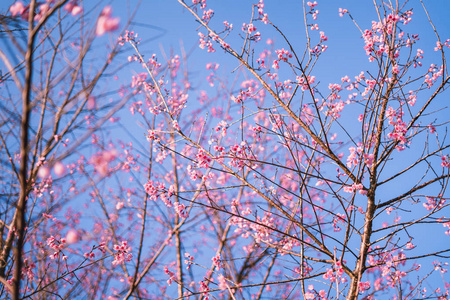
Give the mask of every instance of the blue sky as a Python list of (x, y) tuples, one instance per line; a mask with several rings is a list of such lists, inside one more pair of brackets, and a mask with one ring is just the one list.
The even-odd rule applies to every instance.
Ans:
[[(198, 36), (196, 30), (198, 26), (193, 17), (176, 1), (143, 0), (133, 23), (133, 28), (142, 39), (141, 51), (148, 57), (155, 52), (159, 57), (162, 51), (179, 53), (182, 46), (189, 53), (188, 68), (194, 85), (199, 89), (210, 89), (204, 79), (208, 74), (204, 66), (210, 62), (219, 62), (221, 66), (219, 73), (228, 76), (238, 65), (237, 61), (216, 46), (216, 53), (210, 54), (198, 47)], [(340, 7), (348, 9), (363, 31), (371, 26), (371, 21), (377, 19), (372, 1), (351, 0), (345, 1), (328, 0), (318, 2), (319, 13), (317, 22), (328, 37), (328, 49), (315, 67), (314, 74), (320, 81), (324, 90), (330, 82), (340, 82), (340, 78), (346, 75), (353, 77), (361, 71), (374, 70), (375, 66), (368, 61), (363, 49), (364, 43), (358, 30), (351, 20), (346, 16), (342, 18), (337, 15)], [(305, 32), (301, 1), (267, 1), (265, 9), (269, 15), (269, 19), (282, 30), (294, 47), (303, 53), (305, 42)], [(249, 23), (253, 1), (214, 1), (210, 0), (207, 7), (215, 11), (215, 15), (211, 23), (213, 28), (222, 28), (221, 23), (226, 20), (234, 25), (234, 32), (228, 41), (234, 48), (239, 49), (241, 41), (237, 35), (243, 22)], [(414, 0), (407, 4), (415, 7), (412, 22), (406, 27), (410, 33), (420, 32), (420, 41), (418, 46), (425, 51), (424, 66), (428, 66), (431, 62), (439, 63), (438, 57), (433, 50), (436, 39), (418, 0)], [(431, 17), (443, 41), (450, 37), (450, 20), (447, 15), (450, 10), (450, 1), (444, 0), (425, 1)], [(120, 17), (122, 26), (139, 1), (113, 1), (99, 3), (92, 16), (97, 16), (105, 4), (111, 3), (114, 16)], [(265, 33), (261, 44), (269, 37), (276, 42), (276, 48), (287, 48), (281, 37), (269, 26), (265, 26), (259, 22), (258, 29)], [(128, 84), (131, 80), (131, 76), (143, 70), (135, 64), (118, 71), (115, 75), (119, 76), (119, 83)], [(428, 228), (424, 228), (424, 243), (439, 241), (443, 245), (448, 244), (448, 237), (443, 235), (444, 229), (440, 226), (435, 234), (427, 234)], [(98, 38), (98, 55), (102, 54), (102, 47), (118, 37), (118, 31)], [(137, 131), (140, 138), (146, 130), (133, 120), (127, 124), (127, 110), (123, 115), (124, 123), (133, 133)], [(196, 96), (194, 90), (189, 101), (190, 111), (200, 104), (195, 102)], [(0, 12), (4, 13), (12, 1), (1, 0)], [(386, 187), (385, 193), (401, 191), (402, 185)], [(130, 46), (125, 46), (123, 59), (134, 53)], [(355, 119), (344, 119), (343, 124), (351, 128)], [(85, 1), (87, 7), (101, 1)], [(407, 184), (408, 177), (402, 181)], [(441, 115), (445, 121), (445, 116)]]

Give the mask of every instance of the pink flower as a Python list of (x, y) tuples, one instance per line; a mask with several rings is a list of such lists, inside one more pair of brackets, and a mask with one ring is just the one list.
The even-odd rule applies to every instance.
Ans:
[(442, 159), (441, 166), (444, 167), (450, 168), (450, 163), (448, 157), (449, 156), (441, 156), (441, 161)]
[(71, 13), (74, 16), (79, 14), (83, 11), (82, 7), (81, 7), (77, 5), (76, 5), (72, 8)]
[(39, 168), (38, 175), (41, 178), (46, 178), (50, 175), (50, 171), (48, 167), (44, 166), (43, 166)]
[(223, 290), (222, 291), (227, 289), (228, 287), (225, 277), (221, 274), (218, 277), (219, 285), (219, 289)]
[(121, 242), (123, 243), (114, 245), (113, 249), (117, 252), (114, 253), (114, 260), (112, 263), (113, 266), (116, 266), (125, 262), (127, 262), (131, 261), (132, 257), (131, 251), (131, 247), (128, 246), (128, 242), (127, 241), (123, 241)]
[(208, 293), (210, 289), (209, 289), (208, 285), (204, 281), (200, 281), (199, 284), (200, 285), (199, 290), (201, 292), (203, 292), (203, 297), (205, 297), (205, 300), (209, 299), (209, 293)]
[(369, 281), (365, 281), (367, 282), (359, 282), (359, 284), (358, 284), (360, 289), (362, 292), (371, 288), (369, 287), (371, 286)]
[(92, 156), (89, 162), (91, 164), (95, 167), (94, 168), (100, 175), (105, 176), (109, 174), (109, 163), (116, 159), (117, 155), (117, 152), (114, 148), (113, 150), (107, 151), (101, 152), (103, 153), (98, 153)]
[(365, 164), (370, 168), (373, 164), (374, 160), (374, 154), (363, 154)]
[(175, 278), (175, 273), (171, 272), (166, 265), (165, 267), (164, 265), (164, 273), (168, 275), (169, 275), (170, 278), (167, 281), (168, 285), (170, 286), (173, 280), (174, 282)]
[(66, 240), (67, 244), (73, 244), (77, 242), (78, 242), (80, 237), (78, 232), (77, 231), (72, 229), (73, 230), (69, 230), (66, 236)]
[(411, 249), (415, 248), (415, 245), (410, 242), (409, 241), (406, 245), (406, 249)]
[(346, 9), (339, 8), (339, 16), (342, 17), (343, 17), (344, 14), (348, 12), (348, 10)]
[(217, 254), (216, 256), (212, 258), (212, 259), (214, 266), (218, 267), (217, 268), (217, 270), (220, 270), (222, 265), (221, 258), (220, 259), (220, 254)]
[(189, 216), (188, 211), (187, 213), (185, 205), (181, 204), (180, 204), (177, 202), (175, 202), (174, 205), (175, 210), (179, 217), (184, 218), (188, 218)]
[(54, 166), (53, 165), (53, 170), (57, 176), (61, 176), (64, 175), (65, 171), (65, 165), (60, 162), (56, 162)]
[(18, 1), (10, 7), (10, 11), (12, 16), (21, 15), (25, 12), (25, 7), (21, 1)]
[(100, 36), (108, 32), (114, 31), (118, 29), (119, 25), (119, 18), (113, 18), (111, 17), (112, 9), (110, 6), (106, 6), (99, 17), (97, 22), (96, 35)]
[(75, 1), (71, 1), (64, 6), (64, 9), (70, 13), (73, 15), (71, 16), (75, 16), (79, 14), (83, 11), (82, 7), (78, 5), (78, 0), (73, 0)]
[(398, 65), (394, 65), (392, 68), (392, 73), (395, 74), (399, 74), (400, 70), (399, 72), (399, 66)]
[(311, 2), (312, 1), (308, 1), (307, 4), (309, 6), (312, 8), (316, 6), (318, 4), (317, 1)]
[(87, 103), (87, 107), (89, 110), (93, 110), (96, 109), (96, 102), (95, 98), (91, 96), (90, 98), (89, 96)]

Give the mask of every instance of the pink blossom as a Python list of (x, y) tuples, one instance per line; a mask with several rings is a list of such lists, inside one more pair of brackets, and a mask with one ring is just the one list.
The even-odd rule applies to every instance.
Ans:
[(41, 20), (44, 15), (46, 14), (50, 7), (49, 4), (45, 3), (40, 5), (39, 5), (38, 9), (38, 13), (34, 16), (34, 20), (37, 21)]
[(409, 241), (406, 245), (406, 249), (411, 249), (415, 248), (415, 245), (410, 242)]
[(266, 13), (264, 13), (262, 19), (261, 17), (261, 21), (265, 24), (268, 24), (269, 20), (268, 18), (268, 14)]
[(197, 155), (196, 154), (197, 162), (197, 167), (200, 168), (208, 168), (211, 161), (211, 159), (207, 154), (207, 152), (203, 149), (199, 149)]
[(77, 242), (78, 242), (80, 237), (78, 232), (76, 230), (72, 229), (70, 230), (69, 230), (66, 236), (66, 240), (67, 244), (73, 244)]
[(48, 167), (44, 166), (43, 166), (39, 168), (38, 175), (41, 178), (47, 178), (50, 174), (50, 169)]
[(175, 210), (178, 215), (182, 218), (188, 218), (189, 216), (188, 211), (187, 213), (186, 208), (184, 204), (180, 204), (177, 202), (175, 202), (174, 205)]
[(394, 74), (398, 74), (399, 72), (399, 65), (394, 65), (392, 68), (392, 73)]
[(211, 9), (210, 9), (206, 11), (203, 11), (203, 15), (202, 19), (206, 21), (206, 22), (210, 22), (208, 21), (213, 17), (214, 13), (215, 12)]
[(314, 293), (310, 292), (307, 292), (304, 294), (306, 300), (307, 299), (314, 299), (315, 297)]
[(189, 270), (191, 265), (193, 264), (194, 257), (192, 256), (187, 252), (186, 251), (185, 256), (186, 258), (184, 262), (185, 262), (186, 265), (187, 263), (187, 269)]
[(450, 166), (449, 157), (447, 156), (441, 156), (441, 161), (442, 159), (441, 166), (443, 167), (450, 168)]
[(219, 64), (217, 63), (207, 63), (206, 65), (206, 69), (209, 70), (214, 70), (214, 71), (218, 69), (219, 68)]
[(225, 27), (225, 30), (232, 30), (233, 26), (234, 25), (227, 22), (229, 21), (224, 21), (223, 23)]
[(131, 247), (128, 246), (128, 242), (126, 241), (122, 241), (121, 244), (117, 244), (113, 246), (114, 251), (116, 251), (114, 254), (114, 259), (112, 263), (113, 266), (116, 266), (125, 262), (127, 262), (131, 261), (132, 257), (131, 251)]
[(348, 13), (348, 10), (346, 9), (339, 8), (339, 16), (342, 17), (343, 17), (345, 13)]
[(318, 32), (319, 28), (318, 24), (314, 24), (310, 26), (310, 30), (317, 30)]
[(365, 281), (367, 282), (359, 282), (359, 285), (358, 283), (360, 291), (363, 292), (371, 288), (369, 287), (371, 286), (369, 281)]
[(110, 6), (106, 6), (103, 10), (99, 17), (97, 21), (96, 36), (100, 36), (108, 32), (116, 31), (119, 27), (119, 21), (120, 19), (116, 17), (116, 18), (111, 17), (112, 9)]
[(217, 269), (218, 272), (221, 268), (222, 263), (221, 261), (220, 254), (217, 254), (216, 256), (212, 258), (212, 260), (214, 265)]
[(159, 142), (160, 139), (158, 137), (155, 130), (148, 130), (147, 133), (148, 131), (147, 137), (147, 141), (152, 141)]
[(220, 121), (216, 127), (216, 132), (221, 132), (221, 136), (224, 137), (227, 135), (227, 131), (228, 125), (226, 121), (222, 120), (223, 121)]
[(53, 165), (53, 170), (57, 176), (63, 176), (65, 173), (65, 168), (64, 164), (63, 164), (60, 162), (56, 162), (54, 166)]
[(225, 278), (221, 273), (218, 277), (219, 287), (222, 291), (227, 289), (228, 287), (228, 285)]
[(88, 99), (87, 103), (87, 107), (89, 110), (93, 110), (96, 109), (96, 101), (94, 97), (90, 96)]
[(116, 159), (117, 155), (117, 152), (114, 148), (113, 150), (107, 151), (93, 155), (90, 160), (89, 162), (93, 165), (95, 169), (100, 175), (105, 176), (109, 174), (109, 163)]
[(172, 123), (173, 128), (176, 130), (180, 131), (181, 128), (180, 127), (177, 120), (173, 120)]
[(74, 1), (69, 1), (64, 7), (64, 9), (74, 16), (78, 15), (79, 14), (83, 11), (82, 7), (78, 5), (78, 0), (72, 0)]
[(170, 278), (167, 281), (168, 285), (170, 286), (173, 280), (174, 282), (175, 278), (175, 274), (169, 270), (167, 266), (164, 266), (164, 273), (168, 275), (169, 275)]
[(312, 8), (318, 5), (317, 1), (311, 2), (312, 1), (308, 1), (307, 4), (309, 6)]
[(24, 5), (21, 1), (17, 1), (17, 2), (13, 4), (10, 8), (11, 15), (13, 16), (20, 15), (24, 18), (23, 14), (25, 13), (26, 9)]
[(354, 189), (352, 186), (344, 186), (343, 189), (344, 192), (351, 193), (355, 190)]
[(207, 300), (209, 299), (209, 290), (210, 290), (208, 286), (204, 281), (200, 281), (199, 284), (200, 286), (199, 291), (202, 292), (203, 292), (202, 296), (206, 298), (204, 299)]
[(364, 159), (364, 164), (365, 162), (366, 166), (370, 168), (373, 164), (374, 160), (374, 154), (365, 154), (363, 155)]

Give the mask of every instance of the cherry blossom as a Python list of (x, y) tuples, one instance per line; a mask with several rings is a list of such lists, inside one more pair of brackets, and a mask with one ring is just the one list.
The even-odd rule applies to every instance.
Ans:
[(120, 19), (117, 17), (114, 18), (110, 15), (112, 15), (112, 9), (110, 6), (106, 6), (102, 11), (97, 21), (96, 34), (98, 36), (104, 35), (105, 33), (114, 31), (118, 29), (119, 27), (119, 23)]

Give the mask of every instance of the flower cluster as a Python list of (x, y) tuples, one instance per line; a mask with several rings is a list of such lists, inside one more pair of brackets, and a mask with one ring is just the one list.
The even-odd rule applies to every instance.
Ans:
[(117, 151), (114, 149), (107, 151), (106, 150), (96, 154), (92, 156), (90, 160), (89, 159), (89, 163), (93, 165), (96, 172), (97, 172), (102, 176), (106, 176), (108, 175), (110, 171), (110, 166), (109, 168), (110, 163), (116, 159), (117, 155)]
[(114, 255), (114, 259), (112, 263), (113, 266), (116, 266), (125, 262), (127, 262), (131, 261), (132, 257), (133, 257), (131, 253), (131, 247), (128, 246), (128, 242), (126, 241), (122, 241), (120, 245), (116, 244), (113, 248), (115, 252)]
[(372, 25), (371, 29), (366, 29), (363, 34), (363, 38), (365, 43), (364, 49), (369, 57), (369, 61), (374, 61), (376, 57), (380, 57), (384, 54), (397, 58), (399, 54), (398, 50), (396, 50), (397, 46), (393, 48), (387, 45), (386, 42), (385, 34), (393, 34), (395, 26), (400, 19), (399, 15), (390, 14), (380, 22), (372, 21)]
[[(278, 222), (271, 213), (265, 212), (263, 217), (257, 216), (255, 222), (251, 222), (244, 219), (236, 216), (231, 219), (231, 224), (239, 227), (235, 229), (235, 233), (240, 234), (243, 238), (247, 238), (253, 236), (257, 243), (264, 241), (271, 243), (274, 242), (272, 233), (274, 231), (270, 228), (277, 228)], [(246, 216), (251, 214), (251, 210), (248, 208), (239, 212), (242, 216)], [(232, 205), (232, 211), (237, 211), (237, 207)]]
[(189, 213), (188, 213), (184, 204), (180, 204), (179, 202), (175, 202), (174, 204), (174, 208), (176, 212), (179, 216), (179, 217), (183, 218), (187, 218), (189, 217)]
[(446, 200), (440, 197), (426, 197), (427, 203), (423, 203), (423, 205), (427, 211), (429, 211), (437, 209), (441, 209), (445, 204)]
[(297, 84), (300, 86), (302, 91), (305, 91), (309, 89), (315, 81), (316, 76), (309, 76), (309, 74), (306, 78), (303, 76), (297, 76), (296, 79)]
[(345, 215), (343, 214), (338, 213), (337, 212), (336, 217), (333, 218), (333, 227), (335, 232), (337, 232), (341, 231), (341, 229), (338, 224), (339, 221), (345, 224)]
[(205, 168), (205, 169), (209, 168), (209, 164), (210, 164), (212, 160), (211, 157), (208, 156), (207, 152), (203, 149), (199, 149), (197, 154), (196, 157), (196, 164), (197, 168)]
[[(58, 258), (63, 249), (65, 248), (66, 240), (63, 238), (59, 240), (58, 240), (53, 236), (52, 236), (47, 239), (47, 245), (56, 252), (50, 255), (51, 260), (52, 259), (54, 259)], [(64, 254), (62, 258), (65, 260), (68, 258)]]
[(34, 272), (32, 270), (36, 268), (36, 264), (28, 258), (24, 258), (23, 263), (22, 272), (22, 276), (26, 276), (28, 280), (33, 280), (35, 276)]
[(191, 265), (193, 264), (194, 257), (192, 256), (187, 252), (186, 251), (185, 256), (186, 258), (184, 262), (187, 266), (188, 271), (189, 270)]
[(428, 88), (431, 88), (438, 78), (442, 76), (443, 72), (443, 66), (439, 67), (435, 66), (437, 65), (432, 64), (429, 69), (428, 72), (432, 75), (430, 76), (429, 74), (425, 75), (425, 77), (424, 81), (427, 85)]
[(313, 285), (312, 284), (307, 286), (309, 287), (305, 293), (305, 299), (312, 300), (325, 300), (329, 299), (325, 296), (327, 296), (327, 292), (324, 290), (323, 289), (319, 291), (315, 290)]
[(290, 58), (292, 58), (292, 54), (288, 51), (283, 48), (281, 49), (279, 49), (275, 50), (275, 51), (277, 55), (277, 59), (273, 61), (272, 68), (276, 69), (277, 71), (279, 68), (279, 61), (288, 62), (289, 57)]
[(218, 254), (211, 259), (213, 262), (213, 264), (216, 268), (218, 272), (221, 269), (222, 265), (222, 261), (220, 255), (221, 254)]
[(347, 9), (339, 8), (339, 16), (342, 17), (343, 17), (345, 13), (348, 13), (348, 10)]
[(205, 281), (207, 280), (203, 281), (199, 281), (199, 286), (200, 284), (199, 291), (202, 292), (202, 296), (203, 296), (205, 300), (209, 300), (210, 293), (209, 295), (209, 293), (210, 289)]
[(158, 197), (164, 202), (167, 207), (172, 207), (172, 202), (171, 204), (170, 197), (173, 195), (174, 191), (174, 187), (172, 186), (171, 185), (167, 191), (164, 183), (160, 182), (154, 182), (153, 180), (149, 180), (145, 185), (144, 183), (144, 188), (145, 192), (149, 195), (151, 200), (156, 201)]
[(407, 132), (407, 127), (406, 123), (402, 120), (402, 117), (404, 113), (402, 110), (395, 110), (391, 107), (389, 107), (386, 113), (386, 115), (389, 121), (389, 124), (393, 126), (393, 131), (389, 133), (387, 135), (389, 139), (397, 140), (400, 144), (396, 147), (398, 151), (401, 151), (405, 149), (405, 145), (407, 144), (407, 140), (405, 136)]
[(442, 160), (441, 165), (443, 167), (450, 168), (450, 166), (449, 157), (447, 156), (441, 156), (441, 162)]
[(343, 188), (344, 192), (351, 193), (356, 192), (354, 191), (359, 191), (360, 194), (366, 194), (366, 192), (367, 191), (363, 190), (363, 185), (360, 183), (354, 183), (350, 186), (344, 186)]
[[(13, 17), (20, 16), (24, 20), (28, 20), (29, 15), (30, 5), (25, 6), (22, 1), (17, 1), (11, 6), (9, 11)], [(46, 3), (41, 3), (38, 7), (37, 12), (34, 17), (34, 21), (40, 21), (47, 13), (50, 9), (53, 1), (46, 1)], [(64, 7), (65, 10), (69, 12), (73, 17), (79, 14), (83, 11), (82, 7), (78, 4), (78, 0), (70, 0)]]
[(176, 280), (175, 275), (175, 273), (171, 272), (166, 265), (165, 267), (164, 265), (164, 273), (168, 275), (169, 277), (168, 281), (167, 279), (167, 284), (170, 286), (172, 282)]
[(327, 270), (323, 277), (325, 280), (329, 280), (330, 282), (334, 282), (337, 280), (338, 280), (343, 283), (344, 282), (348, 281), (347, 280), (344, 276), (343, 278), (344, 273), (344, 269), (342, 268), (342, 264), (339, 260), (332, 265), (332, 268), (327, 268)]
[(241, 144), (232, 146), (230, 148), (229, 154), (231, 159), (229, 163), (230, 166), (235, 167), (241, 170), (244, 166), (248, 166), (254, 169), (255, 168), (257, 167), (257, 163), (252, 162), (257, 160), (256, 156), (253, 153), (250, 147), (245, 142), (241, 142)]

